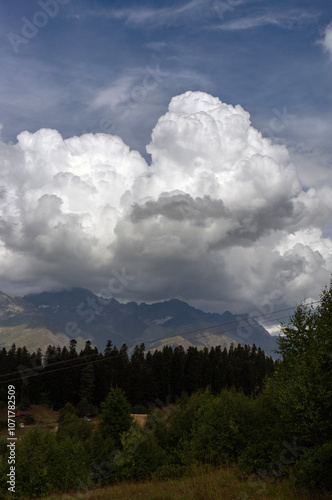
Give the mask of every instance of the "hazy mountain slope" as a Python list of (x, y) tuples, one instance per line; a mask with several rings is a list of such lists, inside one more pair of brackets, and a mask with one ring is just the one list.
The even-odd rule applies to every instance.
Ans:
[(235, 315), (227, 311), (222, 314), (204, 312), (177, 299), (151, 304), (131, 302), (123, 305), (114, 299), (102, 299), (86, 289), (75, 288), (68, 290), (28, 295), (22, 298), (14, 298), (0, 293), (0, 345), (7, 347), (15, 342), (18, 346), (25, 344), (29, 349), (46, 348), (48, 344), (59, 345), (68, 344), (71, 338), (78, 339), (80, 348), (88, 338), (100, 350), (104, 350), (107, 340), (111, 340), (119, 348), (125, 342), (129, 348), (144, 341), (147, 349), (155, 349), (167, 344), (171, 345), (196, 346), (200, 348), (219, 345), (229, 347), (230, 343), (253, 344), (263, 349), (267, 354), (274, 355), (272, 351), (276, 346), (275, 339), (260, 325), (245, 314)]

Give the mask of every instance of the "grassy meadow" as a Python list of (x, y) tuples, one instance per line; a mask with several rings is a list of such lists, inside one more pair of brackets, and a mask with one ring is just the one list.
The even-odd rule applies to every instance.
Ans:
[(227, 468), (201, 468), (194, 471), (192, 475), (178, 479), (159, 481), (155, 480), (142, 482), (126, 482), (85, 492), (80, 492), (49, 496), (46, 500), (126, 500), (133, 499), (156, 500), (214, 500), (218, 499), (227, 500), (263, 500), (267, 499), (286, 500), (325, 500), (332, 499), (332, 493), (306, 490), (293, 485), (291, 480), (287, 479), (277, 480), (271, 484), (266, 483), (256, 476), (246, 479), (240, 478), (235, 467)]

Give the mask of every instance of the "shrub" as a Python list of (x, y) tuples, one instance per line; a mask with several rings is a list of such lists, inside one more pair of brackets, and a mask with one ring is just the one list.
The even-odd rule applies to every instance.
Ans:
[(192, 459), (189, 452), (188, 447), (194, 434), (199, 416), (204, 410), (213, 397), (211, 393), (208, 389), (207, 391), (195, 393), (189, 398), (185, 396), (177, 402), (177, 406), (171, 413), (167, 423), (168, 429), (164, 432), (164, 436), (160, 435), (160, 441), (164, 447), (172, 457), (174, 463), (182, 464), (190, 463)]
[(139, 480), (150, 478), (158, 467), (160, 467), (167, 462), (167, 455), (157, 442), (152, 432), (143, 429), (136, 426), (132, 426), (129, 431), (122, 436), (122, 441), (123, 449), (115, 455), (114, 460), (116, 474), (118, 478), (125, 479), (129, 478)]
[(207, 405), (200, 409), (195, 427), (195, 431), (192, 440), (191, 446), (195, 458), (202, 462), (217, 464), (222, 464), (236, 462), (239, 455), (245, 448), (250, 439), (252, 430), (254, 427), (254, 422), (253, 401), (242, 393), (239, 393), (234, 390), (224, 390), (219, 396), (208, 401)]
[(133, 414), (147, 414), (148, 412), (147, 408), (145, 406), (141, 405), (136, 405), (132, 407), (131, 412)]
[(76, 410), (74, 405), (73, 404), (68, 402), (69, 403), (66, 403), (64, 407), (60, 409), (58, 421), (60, 423), (63, 418), (68, 414), (74, 415), (76, 414)]
[(99, 464), (107, 462), (112, 462), (112, 453), (115, 449), (114, 440), (110, 437), (105, 438), (101, 433), (99, 429), (96, 429), (91, 435), (89, 439), (86, 441), (85, 446), (90, 463), (95, 468), (95, 464)]
[(74, 439), (84, 442), (90, 438), (92, 434), (94, 428), (93, 424), (75, 415), (69, 413), (60, 419), (58, 428), (57, 435), (58, 440), (62, 440), (68, 437)]
[(274, 404), (273, 395), (267, 392), (265, 388), (263, 393), (258, 397), (252, 401), (253, 409), (253, 414), (252, 427), (249, 433), (247, 444), (239, 456), (238, 463), (241, 473), (247, 474), (258, 471), (259, 469), (264, 470), (273, 462), (278, 459), (279, 455), (282, 450), (282, 443), (285, 438), (290, 439), (286, 434), (281, 433), (281, 429), (279, 421), (279, 416)]
[(0, 437), (0, 456), (4, 456), (8, 451), (8, 447), (7, 449), (8, 442), (6, 437), (4, 436), (2, 437)]
[(8, 423), (7, 419), (0, 419), (0, 429), (5, 428), (7, 428), (8, 424)]
[(30, 425), (35, 424), (35, 420), (33, 416), (31, 415), (26, 415), (24, 418), (24, 423), (28, 425)]
[(294, 471), (297, 482), (302, 486), (309, 487), (317, 487), (329, 489), (332, 489), (332, 477), (331, 473), (332, 467), (332, 442), (327, 442), (321, 446), (306, 450), (301, 456), (295, 465)]
[(17, 476), (20, 480), (17, 485), (18, 493), (22, 495), (28, 495), (33, 498), (38, 498), (46, 495), (54, 491), (63, 491), (73, 489), (77, 486), (77, 481), (86, 477), (88, 473), (87, 462), (87, 457), (82, 443), (77, 441), (72, 440), (68, 437), (62, 441), (58, 442), (53, 432), (35, 427), (28, 432), (17, 445), (17, 459), (16, 468)]
[(77, 412), (76, 412), (79, 417), (88, 416), (94, 416), (98, 415), (98, 408), (92, 404), (85, 398), (84, 398), (78, 403), (77, 408)]

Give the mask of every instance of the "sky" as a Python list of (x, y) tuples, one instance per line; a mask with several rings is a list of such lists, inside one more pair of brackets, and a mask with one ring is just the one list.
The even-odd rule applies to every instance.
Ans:
[(79, 286), (122, 301), (154, 302), (175, 297), (208, 311), (270, 314), (306, 300), (316, 300), (323, 287), (329, 283), (332, 270), (332, 4), (327, 0), (225, 0), (149, 1), (64, 0), (2, 0), (0, 8), (0, 124), (0, 291), (13, 295)]

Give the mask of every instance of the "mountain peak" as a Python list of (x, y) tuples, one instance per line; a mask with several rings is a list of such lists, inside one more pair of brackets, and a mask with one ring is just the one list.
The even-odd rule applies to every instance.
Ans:
[(87, 289), (76, 287), (71, 288), (52, 291), (47, 291), (39, 293), (35, 293), (26, 295), (23, 298), (27, 301), (35, 305), (35, 306), (48, 305), (52, 306), (65, 304), (68, 306), (78, 306), (82, 302), (83, 302), (89, 297), (96, 297), (93, 293)]
[[(201, 348), (208, 345), (222, 345), (225, 341), (225, 334), (236, 343), (247, 344), (255, 344), (269, 354), (276, 348), (275, 341), (261, 325), (252, 320), (245, 331), (246, 336), (241, 337), (241, 332), (236, 328), (238, 319), (247, 324), (246, 314), (235, 315), (226, 310), (223, 314), (205, 312), (192, 306), (177, 298), (151, 304), (131, 302), (121, 303), (114, 299), (104, 300), (89, 290), (77, 287), (68, 289), (31, 294), (27, 295), (19, 301), (4, 294), (0, 294), (0, 344), (24, 343), (24, 335), (35, 336), (35, 349), (48, 347), (50, 335), (61, 344), (79, 336), (84, 340), (90, 339), (99, 349), (103, 350), (109, 340), (119, 347), (125, 343), (129, 346), (141, 344), (151, 345), (151, 341), (160, 346), (169, 338), (180, 344), (182, 335), (186, 343)], [(46, 346), (41, 344), (41, 329), (47, 342)], [(13, 327), (10, 340), (6, 337), (9, 326)], [(235, 328), (222, 325), (234, 323)], [(190, 337), (185, 336), (190, 332)]]

